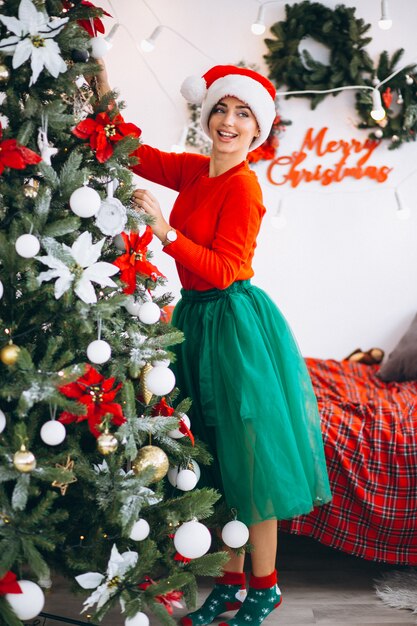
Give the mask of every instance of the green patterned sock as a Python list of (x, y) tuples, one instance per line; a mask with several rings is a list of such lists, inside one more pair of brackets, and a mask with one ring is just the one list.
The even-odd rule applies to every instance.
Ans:
[(222, 622), (219, 626), (259, 626), (272, 611), (281, 604), (281, 593), (277, 583), (277, 574), (275, 569), (272, 574), (262, 577), (256, 577), (251, 574), (249, 590), (247, 596), (235, 617), (227, 622)]
[(222, 577), (215, 579), (216, 584), (214, 588), (200, 608), (184, 617), (180, 619), (182, 626), (205, 626), (212, 623), (217, 616), (227, 611), (237, 610), (242, 606), (242, 602), (246, 596), (246, 581), (244, 573), (236, 572), (225, 572)]

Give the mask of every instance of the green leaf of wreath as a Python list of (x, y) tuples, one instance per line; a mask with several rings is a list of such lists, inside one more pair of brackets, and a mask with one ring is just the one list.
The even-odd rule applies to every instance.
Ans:
[[(377, 122), (371, 118), (370, 113), (372, 106), (371, 90), (359, 91), (356, 95), (356, 110), (360, 118), (359, 128), (370, 129), (369, 137), (373, 139), (390, 141), (389, 149), (396, 149), (406, 142), (415, 141), (417, 137), (417, 95), (416, 91), (417, 81), (416, 66), (409, 65), (380, 87), (383, 102), (386, 113), (384, 120)], [(398, 49), (390, 58), (387, 50), (381, 53), (377, 67), (373, 74), (375, 82), (380, 82), (389, 77), (395, 70), (404, 53), (404, 49)], [(372, 86), (372, 81), (368, 78), (365, 84)]]
[[(264, 40), (270, 52), (264, 56), (270, 71), (269, 78), (278, 86), (286, 85), (289, 91), (326, 89), (364, 83), (366, 74), (373, 70), (373, 65), (369, 56), (363, 49), (371, 41), (371, 37), (363, 37), (371, 25), (355, 17), (355, 8), (348, 8), (340, 4), (333, 10), (317, 2), (306, 1), (285, 6), (286, 20), (275, 23), (270, 29), (274, 38)], [(328, 66), (318, 62), (306, 50), (300, 51), (300, 43), (305, 37), (310, 37), (328, 47), (330, 51), (330, 62)], [(328, 94), (300, 94), (311, 100), (311, 107), (315, 108)]]

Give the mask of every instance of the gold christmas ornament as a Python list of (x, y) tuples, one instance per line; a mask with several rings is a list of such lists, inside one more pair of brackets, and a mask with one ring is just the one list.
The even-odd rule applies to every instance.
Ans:
[(10, 75), (9, 71), (7, 67), (7, 66), (2, 63), (0, 63), (0, 83), (4, 83), (5, 82), (9, 79)]
[(28, 183), (24, 185), (23, 189), (23, 193), (25, 197), (33, 199), (37, 197), (39, 188), (39, 181), (34, 179), (31, 179)]
[(33, 453), (27, 450), (23, 444), (19, 450), (14, 455), (13, 460), (13, 464), (17, 470), (23, 473), (27, 473), (33, 471), (36, 467), (36, 459)]
[(153, 394), (147, 389), (146, 384), (146, 376), (148, 373), (152, 368), (151, 364), (146, 364), (142, 369), (140, 375), (140, 391), (145, 404), (149, 404)]
[(7, 345), (2, 348), (0, 352), (0, 359), (2, 363), (8, 366), (14, 365), (16, 363), (20, 350), (20, 348), (11, 341)]
[[(77, 482), (77, 478), (74, 476), (70, 478), (65, 482), (53, 481), (51, 484), (52, 487), (59, 487), (62, 496), (65, 496), (67, 490), (69, 485)], [(69, 455), (66, 460), (66, 465), (55, 464), (55, 468), (69, 471), (73, 471), (75, 462), (74, 462)]]
[(97, 448), (100, 453), (104, 455), (107, 455), (115, 452), (118, 446), (118, 441), (116, 437), (112, 434), (106, 431), (98, 437), (97, 442)]
[(149, 468), (153, 468), (153, 473), (152, 482), (157, 482), (163, 478), (167, 474), (169, 467), (169, 461), (167, 456), (161, 448), (151, 445), (147, 445), (140, 449), (136, 458), (132, 463), (132, 469), (134, 473), (138, 475)]

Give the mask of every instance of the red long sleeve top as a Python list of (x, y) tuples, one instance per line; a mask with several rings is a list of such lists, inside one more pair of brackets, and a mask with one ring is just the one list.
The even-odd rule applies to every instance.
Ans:
[(132, 168), (135, 174), (179, 192), (170, 215), (170, 223), (178, 232), (177, 240), (164, 247), (164, 251), (175, 260), (181, 283), (184, 288), (203, 291), (214, 288), (224, 289), (235, 281), (253, 277), (252, 260), (256, 246), (256, 240), (265, 210), (263, 205), (262, 194), (256, 175), (245, 161), (217, 177), (209, 177), (209, 157), (190, 153), (165, 153), (146, 145), (141, 145), (137, 152), (140, 163)]

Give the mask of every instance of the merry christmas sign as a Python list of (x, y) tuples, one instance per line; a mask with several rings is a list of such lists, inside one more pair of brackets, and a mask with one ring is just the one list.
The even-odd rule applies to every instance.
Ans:
[(379, 165), (373, 164), (372, 159), (380, 143), (379, 141), (367, 138), (362, 141), (356, 138), (346, 139), (333, 139), (328, 136), (328, 127), (324, 127), (317, 131), (313, 128), (309, 128), (306, 132), (300, 149), (288, 155), (279, 156), (271, 161), (267, 169), (267, 179), (271, 184), (279, 186), (288, 184), (295, 188), (301, 183), (319, 182), (323, 186), (339, 183), (348, 178), (359, 180), (365, 178), (381, 183), (386, 181), (392, 169), (385, 165)]

